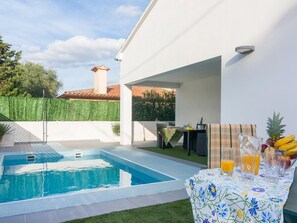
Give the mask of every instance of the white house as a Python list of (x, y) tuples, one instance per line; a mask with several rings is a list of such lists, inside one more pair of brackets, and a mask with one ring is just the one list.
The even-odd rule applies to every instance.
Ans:
[[(272, 116), (273, 111), (280, 112), (286, 125), (286, 133), (297, 134), (297, 86), (297, 0), (161, 0), (152, 0), (116, 57), (121, 63), (120, 79), (121, 89), (121, 144), (128, 145), (132, 143), (131, 89), (133, 85), (175, 88), (177, 96), (176, 103), (176, 123), (191, 122), (194, 126), (202, 116), (210, 123), (257, 123), (257, 135), (266, 137), (266, 124), (267, 118)], [(247, 54), (241, 54), (235, 51), (235, 47), (250, 45), (255, 47), (255, 51)]]

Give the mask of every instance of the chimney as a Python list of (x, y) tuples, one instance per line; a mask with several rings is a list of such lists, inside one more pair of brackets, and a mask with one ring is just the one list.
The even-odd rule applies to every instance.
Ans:
[(107, 94), (107, 70), (108, 72), (110, 68), (107, 67), (103, 65), (99, 66), (95, 66), (92, 70), (94, 73), (94, 93), (101, 94)]

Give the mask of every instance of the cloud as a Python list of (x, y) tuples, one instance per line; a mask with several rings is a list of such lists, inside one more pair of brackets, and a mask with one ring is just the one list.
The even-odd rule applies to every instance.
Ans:
[(141, 9), (137, 6), (129, 5), (122, 5), (118, 7), (115, 12), (118, 14), (122, 14), (127, 16), (131, 16), (132, 17), (141, 15), (142, 13)]
[(123, 39), (100, 38), (96, 39), (91, 39), (84, 36), (75, 36), (71, 38), (63, 41), (61, 40), (57, 40), (52, 43), (48, 45), (47, 49), (41, 50), (34, 46), (28, 47), (29, 46), (24, 47), (23, 60), (28, 61), (49, 65), (53, 67), (62, 67), (85, 66), (90, 66), (90, 64), (96, 64), (100, 63), (100, 61), (113, 58), (123, 44), (125, 40)]

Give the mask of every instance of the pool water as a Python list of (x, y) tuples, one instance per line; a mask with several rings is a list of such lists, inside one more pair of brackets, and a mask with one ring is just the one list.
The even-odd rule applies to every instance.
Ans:
[(92, 189), (102, 189), (124, 187), (129, 187), (137, 185), (173, 180), (174, 179), (157, 172), (104, 152), (98, 152), (97, 154), (87, 155), (77, 158), (74, 155), (70, 156), (61, 156), (45, 158), (37, 158), (32, 161), (27, 161), (27, 156), (5, 156), (3, 163), (3, 173), (0, 182), (0, 203), (55, 195)]

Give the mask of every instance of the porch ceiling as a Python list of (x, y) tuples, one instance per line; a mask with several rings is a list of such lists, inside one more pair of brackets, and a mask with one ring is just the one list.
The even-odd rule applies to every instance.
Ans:
[(130, 83), (131, 85), (142, 86), (160, 87), (167, 88), (174, 88), (172, 89), (180, 88), (182, 84), (188, 82), (202, 78), (203, 78), (221, 74), (221, 56), (220, 56), (192, 64), (162, 73)]

